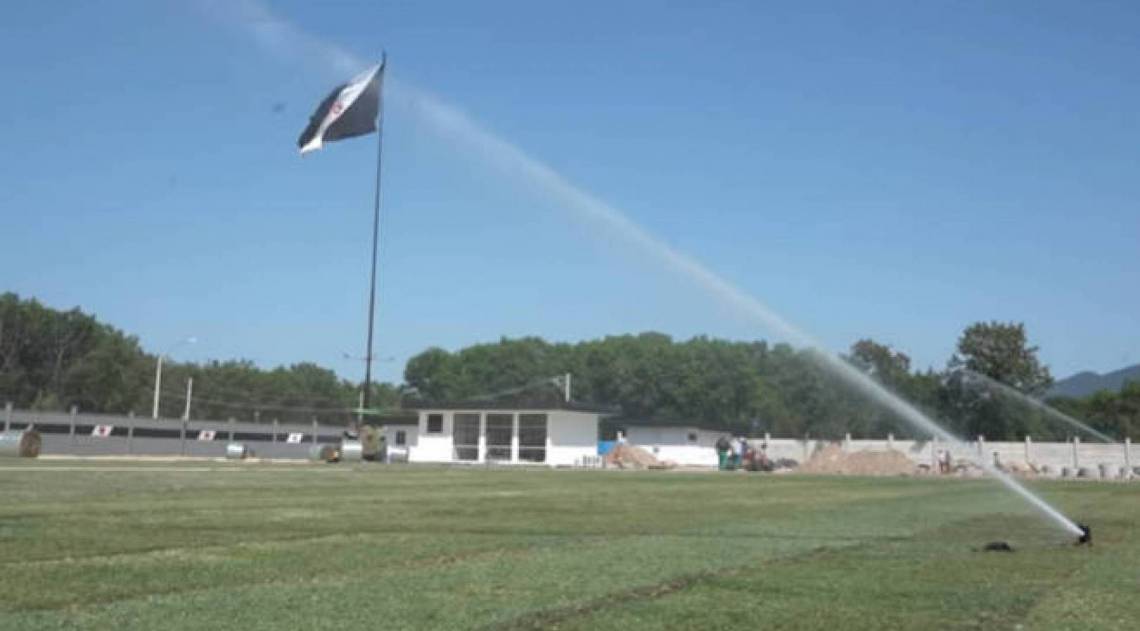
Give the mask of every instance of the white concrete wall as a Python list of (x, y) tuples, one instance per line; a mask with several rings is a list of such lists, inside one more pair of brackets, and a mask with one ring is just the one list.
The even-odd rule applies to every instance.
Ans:
[(552, 466), (573, 466), (580, 463), (584, 457), (596, 456), (597, 452), (599, 416), (597, 414), (561, 410), (548, 412), (547, 463)]
[[(802, 463), (805, 459), (805, 440), (772, 438), (767, 440), (767, 448), (766, 452), (770, 460), (789, 459)], [(766, 441), (762, 438), (751, 438), (748, 443), (755, 448), (760, 448)], [(815, 449), (817, 441), (807, 441), (806, 447), (809, 453)]]
[[(1028, 464), (1036, 466), (1048, 465), (1057, 473), (1061, 467), (1098, 467), (1102, 464), (1115, 468), (1140, 466), (1140, 453), (1123, 443), (1047, 442), (1025, 441), (991, 442), (983, 438), (979, 443), (978, 439), (949, 448), (956, 460), (975, 460), (981, 457), (993, 463), (995, 451), (1002, 465), (1023, 467)], [(937, 452), (948, 448), (944, 441), (879, 440), (858, 440), (842, 441), (848, 451), (896, 449), (918, 464), (932, 465)], [(803, 440), (774, 438), (768, 441), (768, 455), (773, 459), (790, 458), (801, 462), (817, 448), (826, 445), (829, 441)], [(762, 439), (751, 439), (751, 444), (758, 446)]]
[[(409, 448), (409, 462), (451, 462), (453, 458), (453, 411), (420, 411), (417, 430), (416, 443)], [(443, 418), (442, 433), (427, 433), (427, 419), (429, 414), (442, 414)]]
[[(514, 418), (514, 428), (512, 434), (512, 463), (518, 463), (518, 417), (522, 414), (546, 414), (547, 420), (546, 464), (552, 466), (572, 466), (580, 463), (584, 457), (597, 456), (598, 414), (561, 410), (512, 410), (508, 411), (452, 410), (425, 410), (420, 412), (416, 444), (411, 447), (409, 458), (410, 462), (454, 462), (453, 419), (456, 413), (476, 413), (482, 415), (479, 457), (478, 463), (485, 461), (485, 415), (489, 413), (513, 414)], [(431, 434), (426, 432), (428, 414), (443, 414), (443, 433)]]
[(406, 448), (415, 445), (419, 429), (419, 425), (385, 425), (383, 433), (386, 445), (389, 448), (397, 447), (396, 440), (396, 433), (402, 431), (405, 433), (405, 441), (404, 445), (398, 445)]
[[(718, 466), (718, 458), (715, 448), (716, 441), (724, 433), (691, 427), (673, 426), (630, 426), (626, 435), (629, 443), (647, 450), (660, 460), (673, 462), (683, 466)], [(696, 434), (697, 438), (695, 442), (689, 440), (689, 434)]]
[[(385, 440), (385, 446), (390, 461), (404, 462), (408, 460), (411, 449), (416, 443), (419, 428), (418, 425), (386, 425), (382, 427)], [(402, 445), (396, 445), (396, 434), (401, 431), (405, 433), (405, 443)]]
[[(1126, 456), (1126, 444), (1045, 442), (990, 442), (983, 439), (952, 447), (951, 452), (956, 460), (975, 460), (981, 456), (992, 463), (995, 451), (1002, 465), (1022, 467), (1030, 463), (1037, 467), (1048, 465), (1057, 473), (1061, 467), (1098, 467), (1103, 464), (1118, 472), (1121, 467), (1140, 467), (1140, 452), (1134, 449)], [(649, 450), (662, 460), (671, 460), (679, 464), (697, 466), (716, 466), (715, 442), (722, 432), (684, 427), (635, 426), (628, 428), (627, 437), (630, 443)], [(837, 441), (850, 451), (895, 449), (918, 464), (933, 465), (936, 453), (949, 447), (944, 441), (917, 441), (888, 438)], [(767, 442), (767, 455), (774, 460), (786, 458), (802, 463), (816, 450), (833, 441), (760, 437), (748, 440), (755, 449)], [(690, 444), (687, 434), (692, 431), (699, 432), (698, 445)]]

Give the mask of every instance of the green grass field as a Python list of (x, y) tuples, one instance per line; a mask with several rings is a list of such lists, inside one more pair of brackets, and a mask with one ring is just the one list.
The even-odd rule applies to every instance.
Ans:
[[(465, 629), (659, 629), (867, 628), (1134, 629), (1140, 620), (1140, 484), (1042, 483), (1034, 487), (1068, 514), (1093, 525), (1096, 546), (1078, 548), (1009, 493), (987, 481), (706, 474), (464, 469), (368, 466), (81, 464), (0, 460), (0, 629)], [(975, 552), (976, 548), (993, 539), (1006, 539), (1019, 549), (1013, 554)]]

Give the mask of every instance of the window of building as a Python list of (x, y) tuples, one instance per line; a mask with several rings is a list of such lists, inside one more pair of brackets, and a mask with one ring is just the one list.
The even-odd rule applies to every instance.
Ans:
[(396, 446), (404, 446), (406, 443), (406, 432), (403, 430), (398, 430), (395, 435), (395, 442), (394, 440)]
[(519, 414), (519, 461), (540, 463), (546, 461), (547, 419), (547, 414)]
[(476, 413), (456, 413), (453, 417), (453, 446), (456, 460), (473, 461), (478, 460), (478, 450), (480, 427), (480, 415)]
[(694, 444), (698, 442), (698, 434), (694, 432), (689, 432), (687, 435), (688, 442)]
[(443, 429), (443, 414), (429, 414), (427, 417), (427, 422), (426, 433), (442, 433)]
[(510, 461), (511, 457), (511, 443), (513, 431), (513, 414), (494, 413), (486, 415), (486, 460)]

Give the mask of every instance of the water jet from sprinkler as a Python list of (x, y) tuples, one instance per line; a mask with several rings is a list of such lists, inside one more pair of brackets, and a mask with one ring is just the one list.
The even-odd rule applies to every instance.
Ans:
[[(575, 218), (593, 227), (601, 238), (615, 237), (658, 262), (672, 275), (698, 287), (725, 306), (792, 343), (814, 351), (809, 355), (832, 373), (876, 403), (896, 414), (919, 432), (966, 451), (964, 444), (922, 411), (847, 362), (754, 297), (693, 258), (676, 249), (635, 223), (627, 214), (577, 186), (542, 161), (476, 123), (462, 111), (410, 85), (390, 80), (387, 97), (395, 97), (393, 104), (429, 126), (438, 135), (482, 163), (497, 170), (524, 190), (536, 192), (570, 212)], [(364, 67), (363, 60), (290, 24), (257, 0), (236, 3), (245, 13), (225, 13), (221, 17), (248, 27), (258, 42), (276, 55), (291, 54), (319, 59), (342, 75), (347, 67)], [(1075, 536), (1081, 533), (1076, 525), (1063, 514), (981, 456), (975, 462), (993, 478), (1028, 502), (1056, 525)]]
[(960, 366), (953, 370), (965, 376), (965, 383), (976, 382), (1022, 402), (1040, 411), (1050, 417), (1095, 437), (1100, 441), (1106, 443), (1114, 443), (1116, 440), (1086, 423), (1047, 404), (1041, 400), (1033, 397), (1007, 384), (982, 373)]

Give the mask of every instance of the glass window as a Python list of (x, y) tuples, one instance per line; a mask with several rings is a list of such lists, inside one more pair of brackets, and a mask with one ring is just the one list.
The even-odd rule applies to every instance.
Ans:
[(519, 460), (530, 462), (545, 462), (548, 418), (546, 414), (520, 414), (519, 419)]
[(690, 431), (687, 435), (687, 439), (689, 443), (697, 443), (698, 439), (698, 437), (697, 433), (691, 432)]
[(427, 417), (427, 422), (426, 433), (442, 433), (443, 429), (443, 414), (429, 414)]
[(480, 426), (480, 415), (476, 413), (456, 413), (453, 417), (453, 444), (456, 460), (474, 461), (478, 459), (478, 449)]
[(404, 446), (406, 443), (406, 432), (403, 430), (398, 430), (395, 435), (395, 446)]
[(513, 433), (513, 414), (495, 413), (486, 415), (486, 459), (491, 460), (509, 461), (511, 457), (511, 441)]

